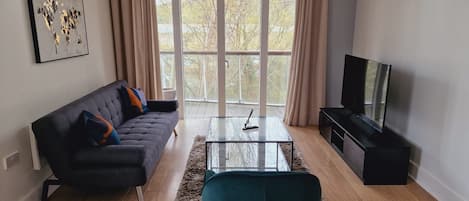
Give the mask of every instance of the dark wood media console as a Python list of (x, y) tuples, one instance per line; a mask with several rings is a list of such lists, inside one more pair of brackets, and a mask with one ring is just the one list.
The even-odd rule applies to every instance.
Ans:
[(324, 137), (351, 168), (362, 180), (365, 185), (403, 185), (407, 183), (408, 170), (410, 153), (410, 146), (398, 135), (389, 129), (385, 128), (380, 132), (361, 120), (349, 110), (342, 108), (322, 108), (320, 112), (319, 128), (322, 136)]

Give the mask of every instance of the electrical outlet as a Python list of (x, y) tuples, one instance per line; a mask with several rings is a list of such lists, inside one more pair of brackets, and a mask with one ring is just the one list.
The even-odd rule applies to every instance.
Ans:
[(10, 154), (3, 158), (3, 162), (4, 170), (7, 170), (13, 166), (19, 163), (20, 159), (20, 155), (18, 151), (15, 151), (11, 153)]

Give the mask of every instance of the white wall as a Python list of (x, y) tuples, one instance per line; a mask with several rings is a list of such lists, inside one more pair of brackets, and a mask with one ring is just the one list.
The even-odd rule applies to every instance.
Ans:
[(41, 64), (35, 64), (33, 44), (28, 11), (27, 0), (0, 1), (0, 95), (1, 99), (0, 106), (0, 159), (17, 149), (20, 153), (20, 163), (7, 171), (0, 169), (0, 201), (39, 200), (38, 191), (43, 180), (52, 174), (48, 168), (38, 171), (32, 170), (32, 165), (28, 138), (27, 125), (31, 122), (67, 103), (99, 87), (115, 80), (115, 69), (111, 23), (110, 17), (109, 0), (84, 0), (90, 55)]
[(438, 199), (452, 201), (469, 200), (469, 135), (468, 131), (469, 97), (469, 0), (358, 0), (357, 5), (353, 50), (355, 55), (393, 64), (387, 123), (399, 132), (414, 145), (412, 155), (412, 161), (413, 165), (411, 173), (421, 185)]
[(326, 101), (328, 107), (335, 107), (340, 106), (341, 99), (343, 70), (345, 54), (351, 54), (353, 45), (353, 37), (355, 18), (355, 14), (356, 0), (329, 0), (328, 19), (328, 35), (327, 70), (327, 82)]

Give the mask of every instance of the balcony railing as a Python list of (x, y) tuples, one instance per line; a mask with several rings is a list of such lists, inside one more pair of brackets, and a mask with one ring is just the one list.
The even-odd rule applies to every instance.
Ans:
[[(226, 55), (247, 55), (260, 56), (260, 51), (251, 51), (247, 50), (249, 51), (226, 51)], [(183, 55), (217, 55), (217, 51), (185, 51), (184, 50)], [(291, 55), (291, 51), (271, 50), (272, 51), (268, 51), (268, 56), (277, 56), (282, 55), (289, 56)], [(172, 51), (160, 51), (160, 54), (163, 54), (168, 55), (166, 54), (174, 55), (174, 52)]]
[[(226, 87), (225, 91), (228, 103), (252, 104), (257, 104), (259, 99), (260, 51), (226, 51)], [(217, 98), (217, 51), (185, 51), (183, 54), (185, 99), (189, 101), (195, 101), (216, 102)], [(291, 51), (268, 51), (267, 88), (267, 105), (285, 105), (287, 87), (287, 83), (290, 61)], [(161, 51), (161, 64), (163, 83), (163, 88), (175, 88), (174, 52), (170, 51)]]

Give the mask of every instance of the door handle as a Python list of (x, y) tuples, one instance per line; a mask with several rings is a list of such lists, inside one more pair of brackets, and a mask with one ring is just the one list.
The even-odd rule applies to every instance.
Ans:
[(225, 64), (226, 68), (229, 68), (229, 60), (225, 60)]

